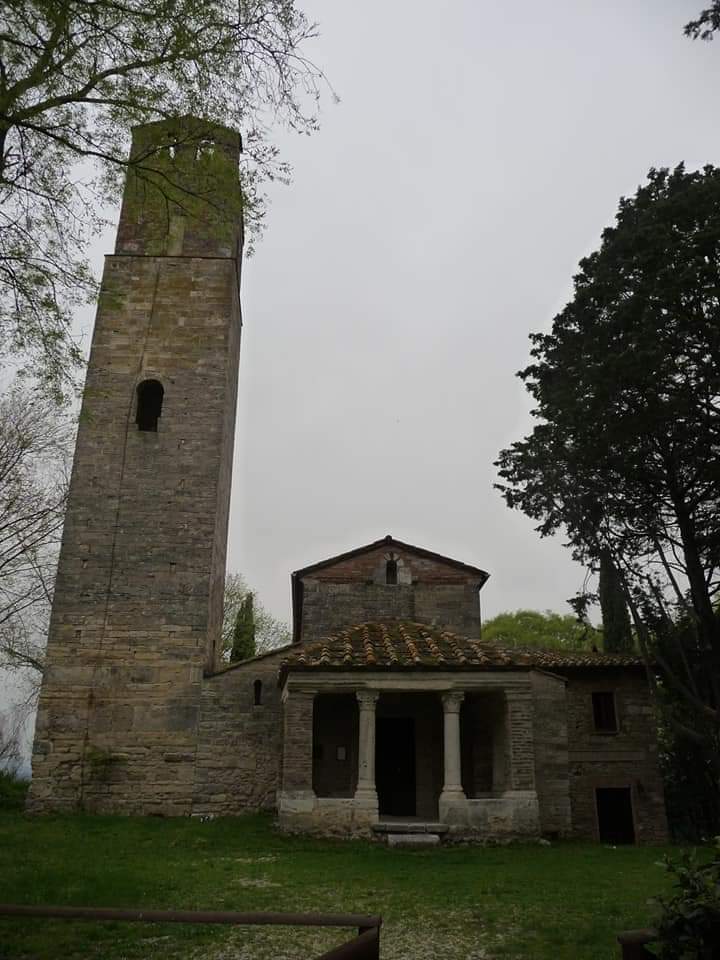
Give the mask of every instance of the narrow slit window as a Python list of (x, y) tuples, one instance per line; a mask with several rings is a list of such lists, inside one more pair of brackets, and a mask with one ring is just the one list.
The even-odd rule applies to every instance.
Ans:
[(258, 706), (262, 704), (262, 681), (258, 679), (255, 680), (253, 685), (254, 691), (254, 705)]
[(150, 379), (140, 383), (137, 388), (137, 407), (136, 422), (139, 430), (157, 432), (159, 419), (161, 415), (164, 392), (162, 384), (158, 380)]
[(398, 581), (397, 578), (398, 577), (397, 560), (391, 559), (386, 562), (386, 584), (391, 585), (396, 585)]
[(618, 728), (615, 701), (615, 697), (613, 692), (594, 692), (592, 695), (593, 717), (595, 730), (599, 732), (612, 733), (617, 732)]

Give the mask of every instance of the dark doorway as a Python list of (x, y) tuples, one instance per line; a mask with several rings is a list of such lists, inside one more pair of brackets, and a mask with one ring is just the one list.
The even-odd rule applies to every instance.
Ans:
[(635, 835), (632, 806), (631, 791), (629, 787), (622, 788), (596, 788), (596, 801), (600, 842), (611, 844), (631, 844), (635, 842)]
[(378, 717), (376, 731), (376, 782), (380, 814), (388, 816), (415, 816), (416, 810), (415, 720), (411, 718)]

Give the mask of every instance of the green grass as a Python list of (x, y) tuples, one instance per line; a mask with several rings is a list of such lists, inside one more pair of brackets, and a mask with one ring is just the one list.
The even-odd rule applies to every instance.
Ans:
[[(270, 818), (259, 816), (204, 822), (198, 820), (75, 816), (30, 818), (16, 811), (0, 810), (0, 902), (13, 903), (260, 911), (264, 910), (381, 913), (384, 918), (381, 955), (386, 960), (483, 960), (512, 957), (536, 960), (609, 960), (617, 957), (616, 932), (649, 923), (648, 899), (667, 887), (666, 873), (656, 865), (662, 853), (658, 848), (613, 848), (573, 843), (487, 847), (455, 846), (426, 851), (396, 850), (365, 842), (320, 841), (277, 834)], [(343, 939), (343, 932), (78, 922), (0, 918), (0, 958), (67, 958), (233, 960), (308, 960)]]

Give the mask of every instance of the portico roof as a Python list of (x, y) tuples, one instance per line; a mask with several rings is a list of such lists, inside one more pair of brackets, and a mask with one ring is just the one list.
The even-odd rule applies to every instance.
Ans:
[(343, 630), (325, 639), (303, 643), (292, 648), (280, 667), (281, 682), (288, 672), (307, 670), (472, 670), (503, 670), (534, 669), (557, 670), (594, 667), (642, 667), (642, 662), (638, 657), (621, 654), (602, 654), (589, 652), (506, 647), (461, 636), (432, 625), (406, 621), (387, 621), (378, 623), (363, 623)]

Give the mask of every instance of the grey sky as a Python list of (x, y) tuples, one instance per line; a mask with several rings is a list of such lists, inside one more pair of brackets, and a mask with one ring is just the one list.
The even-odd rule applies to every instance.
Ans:
[(312, 0), (304, 9), (321, 23), (322, 36), (312, 51), (332, 80), (343, 102), (324, 106), (321, 132), (314, 137), (283, 136), (281, 146), (296, 170), (292, 187), (275, 189), (265, 238), (243, 272), (244, 335), (230, 543), (230, 567), (241, 570), (275, 614), (289, 617), (289, 571), (388, 533), (484, 567), (493, 575), (483, 591), (484, 616), (524, 606), (568, 611), (563, 602), (581, 586), (583, 573), (559, 542), (540, 541), (526, 518), (507, 509), (492, 485), (497, 451), (527, 430), (529, 402), (515, 373), (528, 359), (528, 332), (546, 328), (567, 299), (578, 259), (597, 246), (601, 229), (612, 221), (620, 195), (632, 193), (652, 165), (720, 163), (717, 97), (720, 84), (720, 44), (691, 43), (681, 33), (701, 2), (566, 0), (438, 3), (368, 0), (363, 4)]

